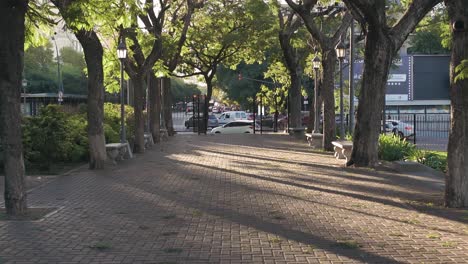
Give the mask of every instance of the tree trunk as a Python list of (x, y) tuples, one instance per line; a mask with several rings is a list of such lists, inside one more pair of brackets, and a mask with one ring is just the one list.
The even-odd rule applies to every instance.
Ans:
[(290, 121), (290, 127), (294, 128), (298, 128), (302, 127), (301, 108), (301, 80), (300, 75), (301, 77), (300, 65), (292, 72), (290, 72), (291, 84), (289, 91), (289, 95)]
[(291, 86), (289, 90), (289, 100), (288, 104), (289, 112), (289, 126), (293, 128), (297, 128), (302, 127), (301, 112), (301, 81), (302, 69), (300, 65), (296, 54), (290, 42), (291, 34), (283, 31), (279, 33), (280, 44), (283, 52), (283, 56), (285, 61), (285, 65), (288, 69), (291, 80)]
[[(311, 96), (309, 96), (309, 118), (307, 126), (307, 133), (312, 133), (314, 129), (315, 119), (315, 102), (316, 102), (315, 98)], [(316, 83), (315, 79), (314, 80), (314, 93), (313, 93), (315, 96), (315, 89), (319, 89), (320, 84), (320, 83), (318, 80)], [(318, 90), (318, 93), (316, 94), (320, 94), (320, 90)], [(317, 102), (319, 104), (320, 102), (320, 98)], [(315, 87), (315, 82), (316, 84), (317, 82), (317, 87)], [(318, 107), (319, 111), (322, 108)], [(318, 77), (314, 75), (315, 76), (314, 78), (316, 78)]]
[[(468, 3), (464, 0), (454, 0), (450, 1), (446, 0), (445, 3), (449, 14), (452, 32), (452, 53), (450, 71), (451, 123), (451, 128), (449, 137), (448, 152), (448, 171), (446, 177), (445, 204), (449, 207), (468, 207), (468, 105), (468, 79), (456, 81), (454, 81), (455, 74), (455, 67), (459, 65), (461, 61), (468, 58)], [(456, 21), (464, 21), (464, 30), (453, 30), (452, 24)]]
[(333, 151), (333, 146), (331, 142), (336, 139), (335, 130), (336, 123), (335, 118), (335, 111), (334, 88), (334, 82), (335, 66), (337, 59), (335, 52), (332, 48), (331, 50), (324, 50), (322, 55), (322, 59), (323, 75), (321, 87), (321, 95), (323, 102), (324, 106), (323, 115), (323, 146), (325, 150), (329, 151)]
[(16, 216), (24, 215), (27, 210), (27, 197), (25, 184), (24, 167), (21, 126), (21, 92), (22, 77), (25, 34), (25, 15), (27, 8), (28, 0), (19, 0), (15, 1), (0, 1), (0, 36), (2, 36), (0, 43), (0, 129), (1, 143), (3, 147), (4, 157), (5, 187), (4, 196), (7, 215)]
[(353, 149), (351, 159), (346, 165), (364, 166), (375, 167), (378, 162), (378, 140), (381, 124), (381, 115), (385, 98), (385, 90), (387, 82), (388, 73), (391, 65), (393, 52), (395, 48), (391, 39), (383, 33), (381, 28), (369, 26), (366, 38), (365, 57), (365, 64), (357, 114), (357, 122), (355, 129), (353, 140)]
[(88, 129), (89, 151), (90, 154), (89, 169), (103, 169), (107, 157), (105, 143), (105, 138), (103, 125), (104, 115), (104, 96), (103, 73), (103, 49), (97, 34), (93, 31), (85, 31), (81, 30), (75, 33), (76, 36), (82, 46), (84, 51), (88, 74), (88, 84), (87, 111)]
[(213, 88), (212, 81), (213, 78), (209, 78), (211, 79), (206, 80), (207, 88), (207, 93), (205, 97), (205, 102), (204, 110), (204, 125), (206, 129), (205, 128), (205, 132), (208, 127), (208, 121), (209, 107), (209, 103), (211, 99), (212, 95)]
[(154, 143), (160, 142), (160, 130), (161, 98), (160, 79), (156, 78), (153, 72), (151, 72), (150, 75), (149, 103), (150, 113), (149, 111), (150, 125), (150, 131), (152, 135)]
[(144, 119), (143, 115), (144, 93), (144, 77), (138, 73), (132, 80), (134, 91), (134, 108), (135, 128), (135, 132), (134, 153), (145, 153), (144, 130)]
[(172, 114), (172, 105), (171, 84), (171, 79), (167, 77), (163, 78), (162, 92), (162, 96), (163, 98), (162, 102), (164, 121), (169, 136), (174, 136), (175, 132), (173, 125)]

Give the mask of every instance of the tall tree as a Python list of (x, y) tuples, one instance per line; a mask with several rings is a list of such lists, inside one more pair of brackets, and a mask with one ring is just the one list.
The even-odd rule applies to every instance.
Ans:
[(4, 194), (6, 211), (8, 215), (17, 216), (25, 214), (27, 209), (27, 198), (25, 185), (23, 151), (21, 132), (20, 90), (22, 78), (24, 46), (25, 40), (25, 15), (28, 8), (28, 0), (0, 1), (0, 36), (2, 36), (0, 43), (0, 86), (0, 137), (4, 152), (5, 189)]
[(298, 4), (291, 0), (286, 0), (289, 5), (300, 15), (304, 22), (306, 27), (311, 35), (318, 44), (322, 55), (321, 64), (322, 62), (321, 94), (324, 106), (323, 121), (323, 146), (325, 150), (333, 150), (333, 146), (331, 142), (335, 139), (335, 115), (334, 92), (334, 75), (337, 58), (335, 50), (335, 47), (340, 39), (345, 33), (351, 22), (353, 17), (347, 12), (343, 17), (340, 25), (323, 31), (315, 18), (326, 16), (333, 17), (337, 12), (341, 12), (343, 9), (336, 9), (335, 6), (330, 6), (323, 9), (313, 10), (319, 0), (312, 0), (306, 1), (302, 4)]
[(302, 126), (301, 117), (301, 82), (303, 70), (297, 50), (293, 47), (292, 40), (293, 34), (298, 31), (299, 27), (302, 25), (302, 21), (298, 15), (288, 8), (281, 7), (279, 3), (275, 1), (274, 5), (277, 5), (277, 14), (279, 25), (278, 37), (283, 54), (285, 65), (287, 67), (290, 77), (291, 85), (289, 89), (289, 100), (288, 104), (289, 108), (289, 125), (294, 128), (298, 128)]
[(220, 64), (229, 65), (237, 65), (243, 58), (252, 62), (261, 59), (263, 53), (258, 51), (266, 45), (264, 34), (269, 29), (272, 22), (272, 17), (267, 5), (263, 1), (257, 0), (239, 1), (207, 1), (202, 9), (197, 12), (188, 33), (188, 37), (182, 58), (184, 64), (179, 67), (179, 71), (183, 73), (185, 77), (199, 75), (203, 77), (207, 86), (207, 94), (205, 98), (205, 104), (204, 115), (208, 116), (208, 103), (211, 99), (213, 88), (213, 82)]
[[(185, 13), (182, 5), (172, 11), (169, 16), (170, 20), (168, 22), (168, 30), (165, 31), (163, 44), (164, 46), (164, 66), (167, 70), (168, 73), (173, 73), (180, 62), (180, 57), (182, 49), (186, 41), (188, 30), (195, 10), (204, 6), (204, 0), (188, 0), (186, 3)], [(171, 79), (168, 75), (162, 79), (162, 94), (164, 122), (170, 136), (175, 134), (172, 118), (172, 101), (173, 97)]]
[[(143, 86), (148, 77), (149, 81), (150, 117), (150, 129), (156, 142), (159, 141), (159, 119), (161, 104), (169, 105), (167, 112), (171, 114), (169, 99), (160, 101), (161, 93), (164, 95), (169, 93), (171, 89), (163, 90), (162, 87), (170, 87), (170, 79), (164, 79), (165, 86), (154, 75), (153, 68), (157, 68), (161, 72), (166, 73), (177, 65), (180, 52), (182, 46), (185, 41), (185, 34), (196, 5), (194, 0), (164, 1), (159, 1), (157, 6), (152, 0), (148, 0), (142, 7), (139, 3), (132, 3), (131, 14), (136, 14), (137, 16), (132, 15), (132, 28), (128, 29), (122, 29), (121, 33), (132, 43), (130, 44), (131, 56), (126, 60), (126, 64), (125, 70), (130, 77), (134, 87), (135, 119), (136, 124), (135, 135), (135, 152), (144, 152), (144, 122), (142, 112), (143, 108), (144, 88)], [(169, 38), (178, 39), (176, 47), (165, 48), (165, 44)], [(174, 28), (178, 28), (181, 18), (182, 20), (182, 32), (177, 37), (171, 36)], [(137, 28), (137, 18), (144, 23), (146, 32)], [(163, 58), (169, 58), (167, 68), (164, 68)]]
[(264, 80), (264, 72), (269, 68), (266, 62), (261, 63), (247, 64), (242, 62), (236, 67), (236, 71), (221, 65), (218, 69), (216, 77), (217, 82), (216, 87), (219, 88), (225, 98), (238, 102), (243, 109), (251, 109), (252, 105), (252, 96), (260, 90), (261, 83), (247, 80), (246, 78), (239, 79), (239, 73), (244, 77), (261, 80)]
[(415, 28), (419, 22), (440, 0), (417, 0), (411, 1), (405, 13), (392, 25), (388, 25), (393, 21), (387, 16), (386, 4), (386, 0), (344, 0), (347, 6), (352, 12), (355, 19), (360, 23), (362, 28), (366, 31), (365, 50), (365, 62), (361, 89), (359, 99), (359, 106), (357, 112), (357, 121), (353, 138), (353, 149), (351, 158), (346, 165), (365, 166), (374, 167), (378, 162), (378, 137), (380, 132), (381, 122), (381, 117), (384, 105), (386, 84), (389, 71), (394, 55), (400, 48), (409, 35)]
[(89, 14), (96, 14), (95, 8), (106, 9), (106, 1), (95, 2), (93, 6), (86, 0), (53, 0), (54, 5), (57, 7), (68, 28), (72, 30), (78, 40), (83, 48), (87, 67), (88, 79), (88, 83), (87, 110), (89, 150), (90, 156), (89, 169), (103, 169), (107, 157), (105, 145), (105, 140), (103, 123), (104, 115), (104, 88), (103, 81), (104, 77), (103, 70), (103, 48), (100, 39), (94, 29), (96, 21), (96, 16)]
[(455, 68), (468, 58), (468, 2), (465, 0), (446, 0), (445, 4), (449, 13), (452, 36), (452, 51), (450, 69), (450, 79), (451, 115), (452, 117), (448, 148), (448, 170), (446, 178), (446, 186), (445, 197), (446, 205), (450, 207), (468, 207), (468, 129), (468, 78), (459, 78), (455, 79), (456, 73)]
[(413, 54), (449, 54), (450, 36), (446, 33), (450, 31), (448, 27), (448, 15), (444, 6), (440, 4), (430, 12), (425, 17), (417, 26), (414, 33), (410, 35), (408, 39), (411, 46), (408, 49), (408, 53)]

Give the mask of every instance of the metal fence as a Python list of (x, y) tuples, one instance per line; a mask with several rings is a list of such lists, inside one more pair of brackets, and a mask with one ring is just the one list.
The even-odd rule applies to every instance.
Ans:
[(423, 149), (445, 151), (447, 148), (450, 126), (450, 114), (446, 113), (436, 113), (432, 114), (426, 113), (419, 113), (417, 114), (391, 114), (387, 116), (393, 120), (397, 120), (406, 124), (413, 126), (414, 136), (409, 138), (418, 148)]
[(205, 95), (195, 95), (179, 103), (172, 105), (172, 114), (173, 124), (175, 131), (180, 132), (185, 132), (206, 133), (207, 131), (205, 124), (207, 117), (204, 116), (205, 100)]
[[(394, 120), (401, 124), (400, 127), (404, 128), (407, 124), (411, 127), (413, 132), (411, 136), (407, 137), (407, 140), (415, 144), (420, 149), (431, 150), (446, 151), (448, 143), (450, 124), (450, 113), (410, 113), (390, 114), (386, 113), (386, 120)], [(349, 116), (346, 114), (345, 123), (345, 127), (349, 128)], [(339, 121), (337, 118), (337, 129), (339, 125)]]

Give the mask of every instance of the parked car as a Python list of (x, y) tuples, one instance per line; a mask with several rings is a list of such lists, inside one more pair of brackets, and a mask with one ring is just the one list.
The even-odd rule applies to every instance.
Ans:
[(238, 121), (233, 121), (226, 124), (212, 129), (211, 133), (216, 134), (226, 134), (247, 133), (253, 133), (253, 121), (247, 120), (236, 120)]
[(212, 107), (212, 112), (215, 113), (220, 113), (221, 112), (219, 107), (215, 106)]
[(208, 127), (213, 127), (211, 128), (217, 127), (219, 126), (219, 122), (217, 117), (214, 115), (212, 114), (208, 116)]
[[(286, 115), (287, 116), (278, 117), (278, 125), (279, 129), (284, 129), (287, 127), (288, 123), (288, 116)], [(304, 128), (305, 127), (308, 125), (309, 119), (309, 112), (307, 111), (301, 111), (301, 124)]]
[(186, 113), (189, 113), (193, 111), (193, 103), (192, 102), (188, 102), (186, 106)]
[[(215, 127), (219, 126), (218, 120), (215, 115), (210, 114), (209, 116), (208, 114), (208, 127)], [(188, 130), (191, 126), (192, 127), (197, 124), (197, 116), (193, 116), (186, 120), (184, 125)], [(200, 121), (201, 123), (203, 120), (203, 118), (201, 118)]]
[(414, 136), (414, 128), (412, 125), (402, 122), (398, 120), (386, 120), (386, 132), (389, 133), (394, 133), (392, 134), (397, 135), (401, 138), (408, 138), (412, 136)]
[(228, 111), (230, 112), (225, 112), (219, 116), (219, 124), (222, 125), (222, 124), (226, 124), (232, 121), (243, 120), (247, 120), (247, 115), (245, 111)]

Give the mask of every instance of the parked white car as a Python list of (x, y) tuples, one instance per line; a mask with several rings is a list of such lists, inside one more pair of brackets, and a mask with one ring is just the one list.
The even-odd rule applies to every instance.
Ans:
[(216, 134), (230, 134), (243, 133), (247, 133), (252, 134), (253, 132), (253, 121), (247, 120), (236, 120), (238, 121), (233, 121), (226, 124), (212, 129), (211, 133)]
[(218, 119), (220, 125), (226, 124), (233, 121), (242, 120), (247, 120), (247, 115), (245, 111), (229, 111), (221, 114)]
[(414, 128), (412, 125), (402, 122), (398, 120), (386, 120), (386, 132), (391, 133), (398, 136), (403, 139), (404, 138), (408, 138), (412, 136), (414, 136)]

